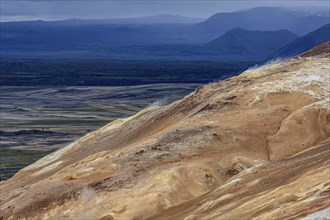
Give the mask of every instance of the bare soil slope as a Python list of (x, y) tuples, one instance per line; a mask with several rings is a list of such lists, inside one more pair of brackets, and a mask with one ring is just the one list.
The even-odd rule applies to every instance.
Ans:
[(329, 98), (330, 79), (329, 52), (324, 45), (320, 48), (315, 48), (304, 56), (247, 70), (239, 76), (216, 83), (203, 86), (181, 100), (164, 107), (152, 107), (126, 119), (120, 119), (74, 142), (68, 146), (50, 155), (23, 169), (10, 179), (0, 183), (1, 191), (1, 215), (3, 219), (175, 219), (270, 219), (274, 218), (293, 219), (320, 212), (322, 216), (328, 214), (324, 209), (330, 206), (330, 148), (330, 114)]

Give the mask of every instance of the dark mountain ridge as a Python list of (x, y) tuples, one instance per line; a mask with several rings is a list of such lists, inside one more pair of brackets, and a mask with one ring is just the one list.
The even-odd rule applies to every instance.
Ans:
[(195, 26), (206, 31), (211, 31), (219, 35), (220, 35), (231, 29), (236, 28), (240, 28), (248, 30), (265, 30), (269, 31), (276, 30), (281, 30), (283, 29), (288, 30), (298, 35), (303, 35), (329, 22), (329, 16), (327, 16), (323, 13), (316, 14), (314, 13), (309, 13), (302, 11), (295, 11), (287, 9), (281, 8), (263, 7), (259, 7), (261, 8), (256, 8), (234, 12), (226, 13), (218, 13), (212, 16), (203, 22)]
[(76, 18), (64, 20), (56, 20), (50, 21), (42, 20), (18, 21), (2, 22), (2, 24), (7, 25), (23, 24), (26, 25), (32, 24), (61, 26), (82, 25), (107, 25), (105, 24), (114, 25), (135, 25), (140, 24), (138, 25), (149, 24), (190, 24), (199, 23), (205, 20), (203, 18), (187, 17), (178, 15), (162, 14), (157, 15), (140, 17), (122, 18), (118, 18), (96, 19), (80, 19)]
[(286, 30), (272, 31), (248, 31), (240, 28), (236, 28), (227, 32), (223, 35), (216, 39), (208, 43), (204, 47), (205, 51), (219, 55), (230, 56), (235, 56), (239, 59), (244, 56), (245, 57), (249, 56), (252, 59), (265, 59), (263, 58), (269, 56), (275, 51), (283, 46), (296, 39), (298, 35), (296, 35), (291, 32)]
[[(186, 19), (179, 16), (162, 15), (132, 19), (123, 19), (83, 20), (77, 19), (62, 21), (0, 22), (1, 28), (1, 57), (8, 58), (45, 58), (104, 59), (127, 60), (215, 60), (224, 58), (213, 56), (215, 54), (195, 53), (200, 47), (234, 28), (240, 28), (250, 31), (270, 31), (287, 30), (296, 34), (307, 33), (327, 23), (329, 18), (325, 13), (318, 14), (301, 11), (294, 11), (286, 9), (270, 8), (257, 8), (248, 10), (226, 13), (219, 13), (200, 23), (194, 24), (182, 22)], [(268, 52), (257, 53), (261, 54), (265, 54), (268, 56)], [(244, 61), (252, 58), (244, 57)]]
[(277, 57), (285, 58), (297, 55), (298, 54), (308, 50), (320, 44), (330, 41), (330, 24), (327, 24), (308, 34), (297, 39), (281, 48), (272, 55), (272, 58), (279, 58)]

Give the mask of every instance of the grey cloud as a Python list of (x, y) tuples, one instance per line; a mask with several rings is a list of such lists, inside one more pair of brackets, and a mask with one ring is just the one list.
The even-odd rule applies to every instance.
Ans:
[(312, 7), (329, 8), (329, 1), (264, 1), (213, 1), (181, 0), (174, 1), (166, 0), (156, 0), (142, 1), (138, 0), (132, 1), (109, 1), (91, 0), (77, 1), (73, 0), (69, 1), (60, 1), (56, 0), (52, 1), (36, 0), (15, 1), (7, 0), (1, 0), (1, 20), (33, 20), (38, 19), (53, 20), (73, 18), (106, 18), (129, 17), (133, 17), (160, 14), (176, 14), (193, 17), (207, 17), (218, 12), (225, 11), (232, 11), (255, 7), (264, 6), (289, 7), (297, 8), (298, 7), (304, 7), (308, 8)]

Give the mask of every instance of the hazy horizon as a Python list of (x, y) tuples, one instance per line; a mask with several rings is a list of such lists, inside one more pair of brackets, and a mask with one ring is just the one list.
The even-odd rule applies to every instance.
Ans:
[(38, 1), (34, 0), (22, 1), (12, 1), (2, 0), (0, 11), (1, 13), (0, 18), (1, 22), (16, 21), (43, 20), (47, 21), (56, 20), (79, 19), (102, 19), (131, 18), (142, 17), (159, 15), (163, 14), (205, 19), (219, 12), (230, 12), (249, 9), (257, 7), (274, 7), (313, 11), (314, 10), (329, 10), (330, 6), (328, 1), (200, 1), (196, 0), (188, 1), (183, 0), (179, 1), (162, 0), (154, 1), (91, 1), (87, 0), (83, 1)]

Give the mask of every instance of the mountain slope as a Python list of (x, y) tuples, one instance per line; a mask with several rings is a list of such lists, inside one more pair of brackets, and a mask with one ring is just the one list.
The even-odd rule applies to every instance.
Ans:
[(291, 57), (310, 49), (320, 44), (330, 41), (330, 24), (327, 24), (316, 30), (304, 36), (299, 38), (280, 49), (273, 54), (273, 58), (279, 58), (277, 57), (284, 58)]
[(298, 35), (303, 35), (308, 33), (325, 24), (329, 23), (329, 15), (319, 16), (317, 14), (309, 13), (303, 13), (303, 11), (295, 11), (282, 8), (261, 7), (259, 8), (253, 8), (249, 10), (245, 10), (241, 11), (226, 13), (218, 13), (214, 15), (197, 25), (196, 26), (203, 29), (203, 30), (212, 32), (218, 35), (222, 34), (234, 28), (240, 28), (248, 30), (261, 30), (265, 31), (278, 30), (288, 30)]
[(131, 18), (124, 18), (102, 19), (75, 19), (62, 21), (52, 22), (55, 23), (65, 25), (71, 25), (75, 24), (79, 25), (94, 24), (144, 24), (189, 24), (198, 23), (203, 21), (203, 19), (199, 18), (186, 17), (177, 15), (160, 14), (158, 15), (141, 17)]
[[(52, 219), (56, 218), (71, 219), (142, 219), (148, 217), (155, 219), (227, 219), (247, 218), (268, 219), (278, 218), (290, 219), (311, 214), (329, 206), (329, 159), (330, 127), (328, 122), (330, 117), (329, 98), (329, 66), (330, 52), (327, 48), (329, 44), (305, 54), (303, 58), (297, 58), (248, 70), (238, 76), (219, 82), (203, 86), (184, 98), (167, 106), (149, 108), (127, 119), (119, 119), (98, 130), (85, 136), (66, 147), (50, 155), (23, 169), (10, 179), (0, 183), (1, 191), (1, 218)], [(309, 54), (319, 54), (315, 57), (306, 57)]]
[(251, 57), (250, 59), (256, 58), (260, 59), (264, 59), (272, 54), (277, 50), (297, 38), (295, 34), (285, 30), (275, 31), (248, 31), (241, 29), (233, 29), (220, 37), (210, 42), (204, 46), (205, 50), (216, 54), (225, 55), (237, 56), (238, 60), (240, 56), (248, 59), (247, 57)]
[(238, 175), (231, 179), (223, 186), (206, 194), (150, 217), (147, 219), (251, 219), (255, 218), (260, 219), (299, 219), (306, 216), (305, 220), (328, 219), (330, 216), (329, 188), (325, 186), (329, 183), (329, 153), (330, 155), (329, 141), (316, 145), (315, 148), (294, 156), (288, 159), (278, 161), (245, 170)]
[(328, 10), (325, 14), (321, 11), (307, 12), (300, 10), (295, 11), (276, 8), (255, 8), (249, 10), (215, 14), (201, 23), (194, 23), (199, 20), (171, 15), (161, 15), (148, 17), (123, 19), (84, 20), (76, 19), (61, 21), (2, 22), (0, 32), (1, 58), (32, 58), (41, 59), (52, 58), (61, 59), (65, 58), (104, 59), (129, 60), (152, 60), (156, 59), (163, 60), (198, 60), (223, 59), (211, 55), (200, 53), (200, 47), (210, 41), (235, 28), (240, 28), (251, 31), (259, 30), (266, 31), (288, 30), (300, 36), (310, 32), (323, 25), (329, 23)]
[(205, 19), (199, 18), (187, 17), (178, 15), (160, 14), (159, 15), (147, 16), (142, 17), (122, 18), (97, 19), (72, 19), (64, 20), (46, 21), (42, 20), (28, 21), (22, 21), (4, 22), (1, 24), (7, 26), (14, 25), (32, 25), (36, 24), (40, 25), (59, 26), (70, 26), (75, 25), (73, 26), (94, 25), (126, 25), (159, 24), (190, 24), (202, 22)]

